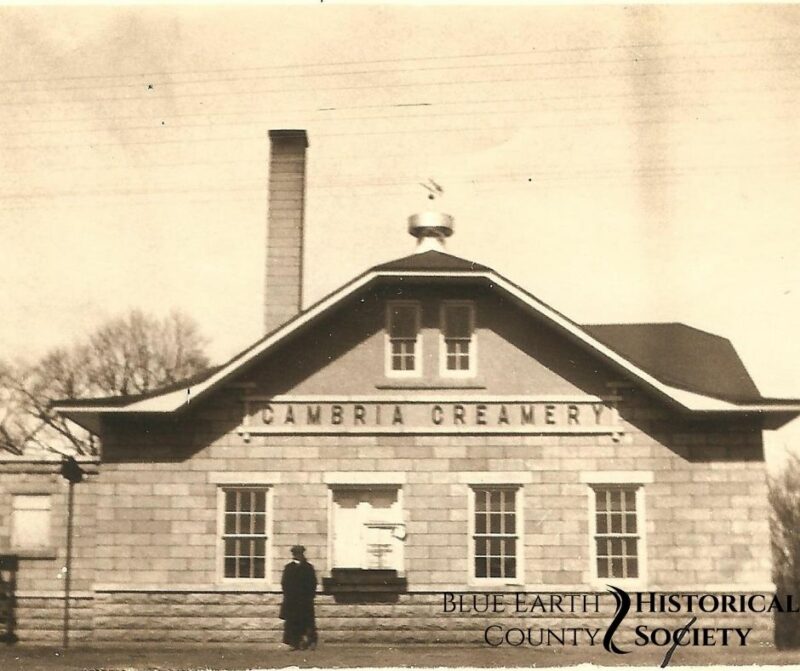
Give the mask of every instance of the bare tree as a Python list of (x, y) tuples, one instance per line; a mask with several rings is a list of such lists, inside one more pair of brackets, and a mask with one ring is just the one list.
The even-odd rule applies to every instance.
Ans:
[[(794, 600), (800, 597), (800, 458), (794, 455), (788, 458), (785, 466), (777, 476), (771, 479), (769, 496), (771, 507), (771, 539), (773, 563), (773, 577), (778, 595), (793, 595)], [(800, 647), (800, 613), (775, 613), (775, 640), (779, 647), (792, 648)]]
[(22, 454), (24, 445), (28, 442), (28, 437), (31, 430), (31, 423), (26, 415), (24, 407), (23, 397), (15, 388), (13, 381), (15, 377), (15, 370), (7, 363), (0, 361), (0, 450), (7, 451), (17, 455)]
[(200, 334), (197, 325), (187, 316), (174, 312), (162, 319), (134, 310), (126, 316), (112, 319), (101, 326), (84, 340), (73, 345), (52, 350), (36, 363), (0, 364), (0, 448), (18, 455), (33, 449), (94, 455), (96, 448), (92, 436), (80, 427), (52, 412), (51, 403), (59, 400), (142, 394), (192, 376), (207, 368), (208, 360), (204, 352), (206, 341)]

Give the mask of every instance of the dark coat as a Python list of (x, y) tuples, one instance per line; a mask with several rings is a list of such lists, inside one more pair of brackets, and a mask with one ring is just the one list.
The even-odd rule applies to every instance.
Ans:
[(307, 561), (296, 562), (292, 561), (284, 567), (281, 583), (283, 592), (283, 600), (280, 608), (279, 617), (284, 620), (284, 643), (296, 647), (300, 645), (305, 635), (307, 643), (316, 642), (316, 632), (314, 606), (314, 600), (317, 583), (314, 567)]

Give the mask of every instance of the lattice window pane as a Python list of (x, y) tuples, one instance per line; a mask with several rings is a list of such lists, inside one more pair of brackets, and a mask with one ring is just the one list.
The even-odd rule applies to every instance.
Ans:
[(262, 579), (266, 577), (267, 531), (267, 490), (254, 488), (228, 488), (224, 493), (223, 563), (224, 576), (228, 578), (245, 579)]
[(638, 526), (635, 487), (599, 487), (594, 490), (595, 498), (595, 543), (597, 563), (597, 574), (599, 578), (638, 578), (639, 566), (639, 539), (637, 534)]
[(415, 370), (416, 355), (415, 353), (416, 345), (416, 338), (412, 340), (393, 340), (391, 343), (391, 358), (393, 370)]
[(463, 340), (445, 339), (446, 351), (446, 362), (448, 370), (469, 370), (470, 364), (470, 350), (471, 340)]
[(507, 488), (477, 488), (473, 490), (474, 502), (474, 520), (475, 578), (516, 578), (517, 556), (515, 491)]
[(417, 362), (417, 343), (419, 327), (419, 310), (417, 305), (396, 305), (390, 305), (388, 323), (387, 327), (390, 345), (389, 357), (391, 370), (396, 371), (415, 371)]
[(447, 370), (454, 371), (469, 371), (471, 366), (471, 356), (473, 332), (473, 324), (472, 307), (468, 305), (445, 305), (443, 312), (443, 319), (442, 330), (445, 343), (445, 365)]

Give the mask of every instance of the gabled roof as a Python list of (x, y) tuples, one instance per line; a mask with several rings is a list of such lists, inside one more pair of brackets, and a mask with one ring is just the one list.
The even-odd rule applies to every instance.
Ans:
[[(593, 325), (582, 327), (488, 267), (441, 252), (428, 251), (376, 266), (331, 293), (220, 366), (195, 379), (140, 396), (58, 402), (53, 405), (55, 410), (91, 430), (98, 430), (101, 415), (124, 413), (173, 413), (208, 394), (297, 332), (311, 325), (355, 293), (379, 282), (405, 279), (429, 282), (444, 279), (460, 279), (481, 282), (547, 322), (566, 337), (594, 353), (620, 372), (678, 407), (692, 412), (800, 414), (800, 399), (763, 399), (728, 341), (681, 324)], [(647, 337), (655, 337), (655, 343), (647, 344)]]
[(442, 252), (434, 250), (414, 254), (376, 266), (371, 270), (378, 271), (464, 271), (490, 271), (491, 269), (486, 266), (473, 262)]
[(191, 376), (157, 388), (137, 394), (119, 395), (115, 396), (62, 400), (55, 403), (58, 407), (79, 407), (100, 404), (118, 407), (124, 407), (134, 402), (153, 398), (176, 391), (183, 390), (194, 385), (202, 383), (222, 367), (217, 365), (205, 369)]
[(598, 340), (663, 382), (684, 390), (708, 395), (736, 402), (759, 402), (764, 400), (733, 346), (728, 339), (679, 323), (647, 323), (643, 324), (608, 324), (582, 325), (583, 329)]

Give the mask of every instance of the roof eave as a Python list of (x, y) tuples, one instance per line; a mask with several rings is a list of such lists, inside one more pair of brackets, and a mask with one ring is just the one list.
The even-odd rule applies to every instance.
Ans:
[(99, 425), (101, 415), (152, 413), (171, 413), (187, 407), (197, 401), (269, 350), (286, 337), (323, 314), (356, 291), (365, 287), (377, 279), (428, 278), (481, 278), (499, 288), (542, 316), (585, 347), (593, 350), (617, 367), (622, 369), (644, 386), (681, 409), (693, 412), (785, 414), (789, 413), (800, 414), (800, 403), (793, 400), (785, 404), (765, 403), (739, 404), (672, 387), (655, 378), (586, 332), (579, 325), (509, 280), (492, 270), (384, 270), (372, 269), (355, 278), (327, 296), (267, 336), (261, 341), (237, 355), (212, 375), (198, 384), (161, 395), (119, 406), (88, 405), (84, 407), (68, 406), (54, 406), (56, 411), (84, 426), (88, 415), (98, 415), (91, 423)]
[(80, 426), (95, 435), (100, 435), (102, 426), (102, 414), (106, 411), (80, 408), (74, 408), (54, 406), (53, 410), (62, 416)]

